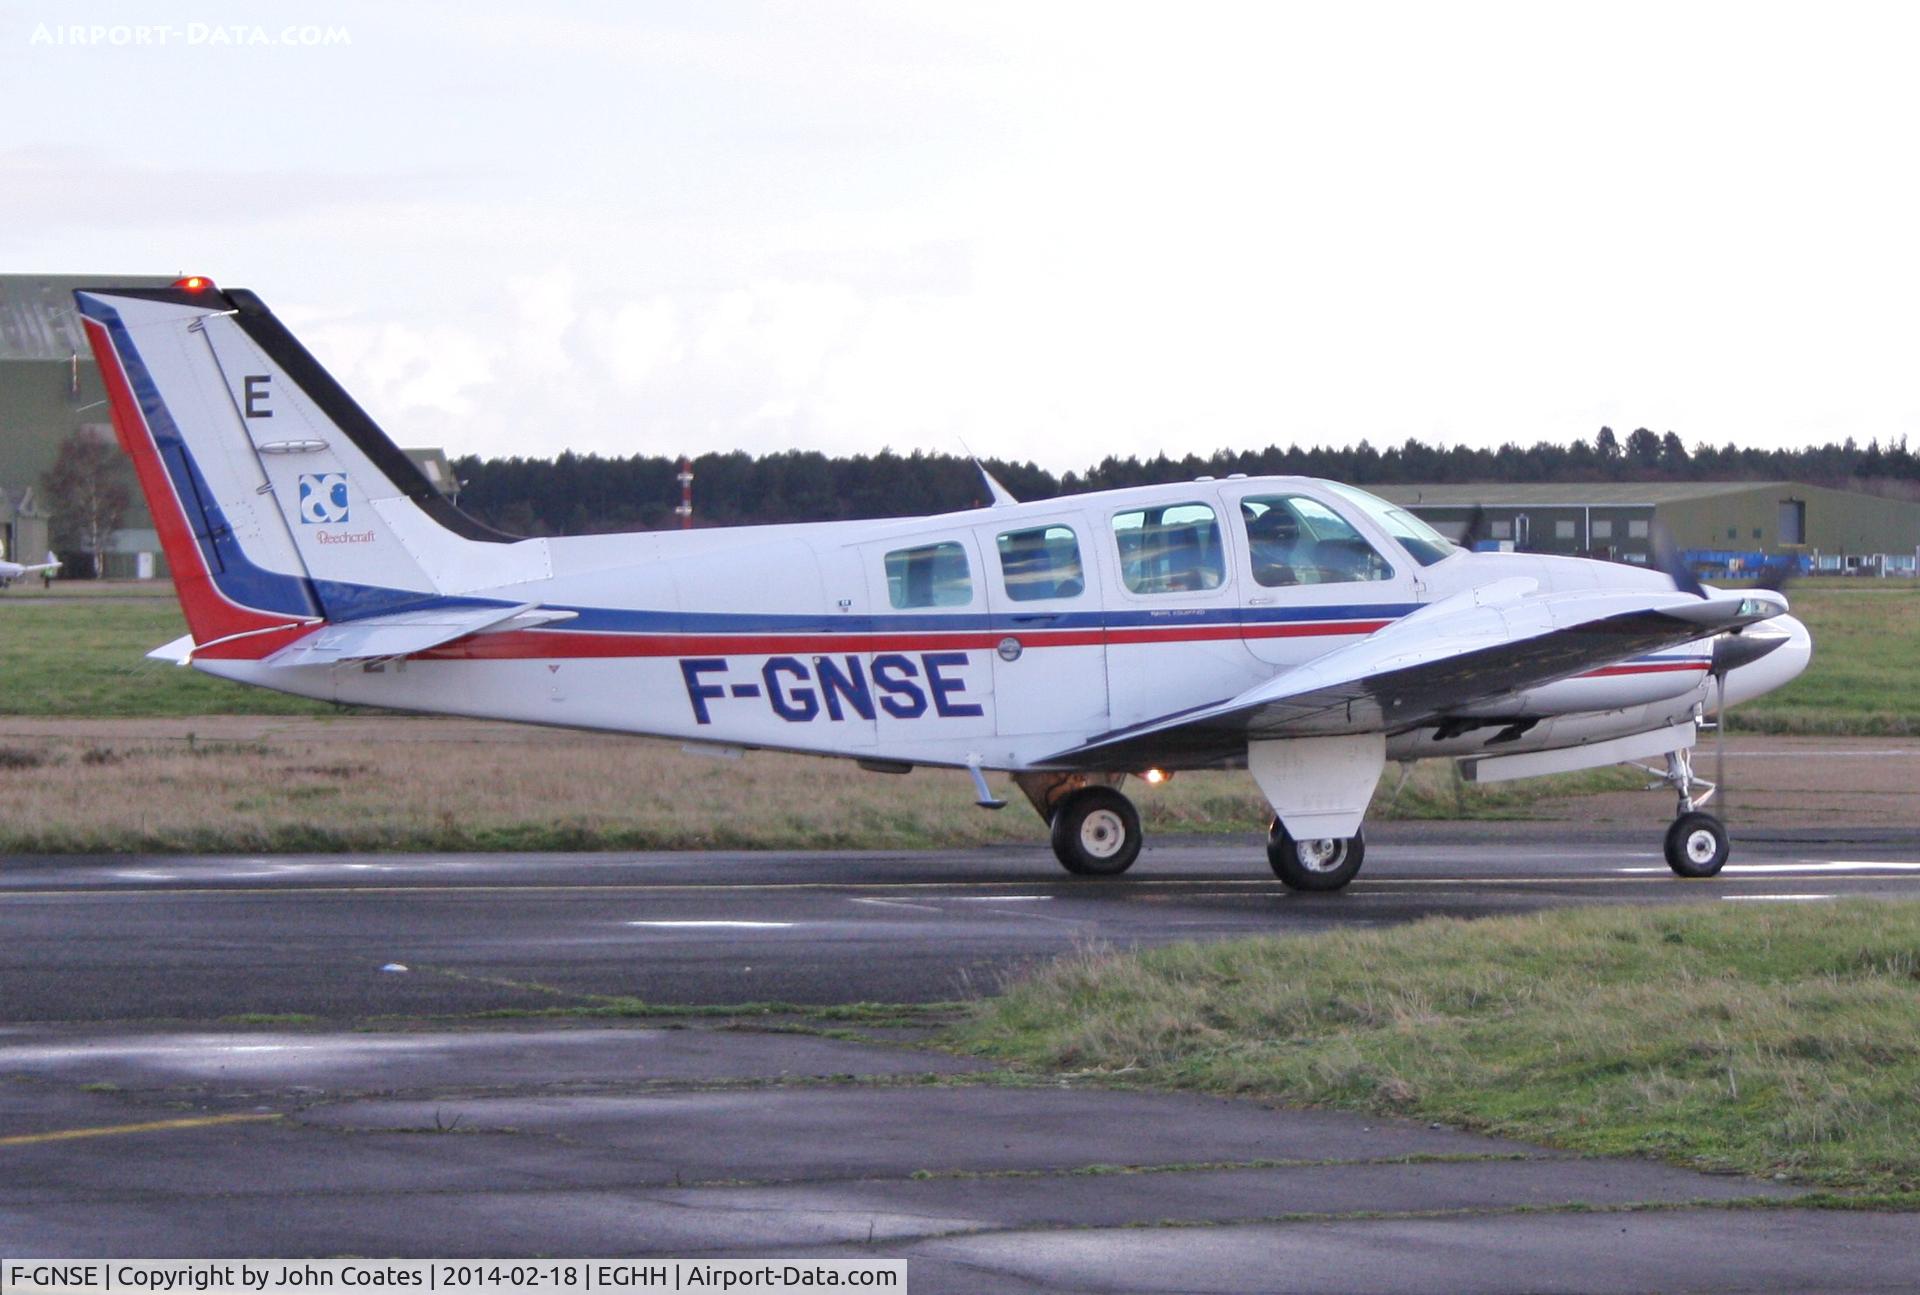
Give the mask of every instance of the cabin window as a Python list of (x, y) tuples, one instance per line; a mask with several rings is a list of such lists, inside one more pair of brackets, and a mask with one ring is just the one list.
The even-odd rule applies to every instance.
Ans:
[(963, 544), (949, 541), (886, 553), (884, 561), (890, 602), (895, 610), (968, 605), (972, 600), (971, 577)]
[(1213, 590), (1223, 584), (1226, 575), (1220, 534), (1214, 511), (1203, 503), (1185, 503), (1127, 511), (1115, 515), (1112, 522), (1125, 586), (1136, 595)]
[(1385, 580), (1392, 577), (1392, 568), (1348, 522), (1320, 502), (1303, 496), (1260, 496), (1243, 499), (1240, 506), (1247, 533), (1252, 574), (1258, 585), (1270, 586)]
[(996, 540), (1007, 594), (1013, 601), (1024, 601), (1077, 597), (1085, 591), (1085, 580), (1077, 539), (1071, 528), (1056, 525), (1000, 533)]
[(1329, 481), (1325, 485), (1382, 529), (1420, 565), (1430, 566), (1451, 556), (1459, 550), (1454, 542), (1417, 516), (1365, 491)]

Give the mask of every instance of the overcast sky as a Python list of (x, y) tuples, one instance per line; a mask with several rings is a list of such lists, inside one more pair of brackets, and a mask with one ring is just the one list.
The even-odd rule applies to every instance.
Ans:
[(959, 450), (1080, 469), (1104, 456), (1317, 442), (1564, 440), (1645, 425), (1686, 439), (1773, 445), (1920, 434), (1920, 19), (1897, 7), (1646, 4), (1247, 4), (885, 3), (524, 5), (54, 3), (0, 3), (0, 271), (202, 273), (264, 296), (399, 441), (475, 453)]

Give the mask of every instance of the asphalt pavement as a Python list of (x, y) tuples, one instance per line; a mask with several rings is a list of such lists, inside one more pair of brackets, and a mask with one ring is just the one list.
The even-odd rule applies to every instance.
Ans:
[[(940, 1004), (989, 992), (1024, 966), (1090, 942), (1123, 945), (1313, 931), (1594, 903), (1818, 903), (1845, 896), (1920, 898), (1920, 834), (1894, 829), (1744, 835), (1721, 878), (1685, 883), (1666, 872), (1656, 832), (1570, 829), (1565, 825), (1387, 824), (1374, 830), (1362, 878), (1338, 896), (1299, 896), (1277, 885), (1254, 839), (1157, 842), (1125, 879), (1069, 879), (1042, 849), (910, 853), (14, 858), (0, 873), (0, 1256), (721, 1255), (906, 1258), (913, 1290), (1870, 1290), (1920, 1287), (1920, 1252), (1910, 1216), (1795, 1209), (1788, 1186), (1637, 1161), (1583, 1158), (1423, 1124), (1002, 1075), (978, 1061), (925, 1049), (911, 1007), (850, 1014), (833, 1004)], [(608, 1020), (640, 999), (657, 1015)]]

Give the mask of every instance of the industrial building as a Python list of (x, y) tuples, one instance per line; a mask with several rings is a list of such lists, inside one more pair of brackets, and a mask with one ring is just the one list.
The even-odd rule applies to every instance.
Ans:
[[(107, 437), (112, 436), (105, 395), (71, 296), (72, 289), (111, 280), (134, 286), (164, 286), (171, 278), (151, 276), (56, 276), (0, 275), (0, 547), (0, 558), (33, 561), (49, 549), (50, 503), (34, 498), (40, 477), (53, 465), (61, 443), (76, 431)], [(131, 527), (149, 526), (144, 509), (136, 503), (126, 522)]]
[(1760, 558), (1792, 557), (1819, 571), (1912, 575), (1920, 545), (1920, 503), (1792, 482), (1701, 482), (1382, 485), (1373, 492), (1407, 508), (1450, 536), (1461, 537), (1478, 510), (1481, 519), (1475, 539), (1525, 551), (1585, 555), (1643, 564), (1652, 561), (1654, 535), (1663, 527), (1690, 562), (1705, 570), (1736, 571)]
[[(61, 443), (76, 431), (111, 439), (113, 434), (103, 386), (71, 297), (74, 289), (92, 286), (166, 287), (175, 276), (88, 274), (84, 275), (0, 275), (0, 558), (35, 561), (49, 548), (50, 501), (36, 498), (37, 483), (56, 460)], [(106, 554), (106, 575), (143, 578), (168, 574), (145, 504), (134, 490), (134, 499)], [(454, 494), (459, 489), (445, 453), (437, 448), (405, 451), (443, 493)]]
[(17, 491), (0, 486), (0, 559), (24, 562), (37, 561), (50, 547), (47, 518), (39, 506), (31, 487)]

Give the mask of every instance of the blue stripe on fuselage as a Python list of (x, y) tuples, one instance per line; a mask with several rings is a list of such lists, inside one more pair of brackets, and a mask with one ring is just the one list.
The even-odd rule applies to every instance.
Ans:
[(79, 305), (84, 314), (107, 329), (186, 519), (217, 588), (229, 601), (253, 609), (311, 619), (323, 616), (307, 578), (269, 571), (253, 563), (232, 531), (119, 314), (98, 300), (82, 296)]

